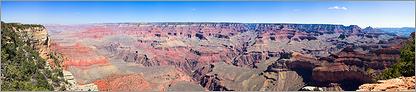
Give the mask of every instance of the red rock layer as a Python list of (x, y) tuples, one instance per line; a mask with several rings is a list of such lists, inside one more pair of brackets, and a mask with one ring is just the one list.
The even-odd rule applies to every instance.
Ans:
[(93, 49), (90, 48), (83, 45), (79, 43), (74, 44), (76, 45), (68, 46), (62, 46), (57, 44), (53, 44), (51, 47), (56, 51), (62, 54), (64, 58), (63, 66), (65, 70), (66, 69), (70, 66), (76, 67), (79, 68), (88, 68), (88, 66), (95, 65), (106, 65), (108, 64), (108, 60), (107, 57), (96, 55), (98, 54), (94, 53)]
[(96, 84), (98, 87), (100, 91), (145, 91), (150, 89), (150, 83), (144, 80), (143, 76), (139, 74), (132, 74), (134, 75), (118, 76), (112, 76), (105, 79), (95, 81), (94, 84)]

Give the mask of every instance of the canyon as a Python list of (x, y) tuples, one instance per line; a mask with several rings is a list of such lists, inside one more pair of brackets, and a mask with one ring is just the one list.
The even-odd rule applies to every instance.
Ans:
[(45, 25), (49, 36), (50, 49), (63, 55), (63, 70), (70, 72), (77, 85), (94, 85), (99, 91), (232, 91), (297, 91), (306, 86), (315, 86), (327, 91), (356, 90), (362, 84), (372, 82), (375, 75), (394, 64), (400, 56), (400, 47), (410, 38), (383, 32), (373, 28), (369, 27), (363, 29), (355, 25), (348, 26), (331, 24), (302, 24), (270, 23), (240, 23), (168, 22), (164, 23), (104, 23), (69, 25)]

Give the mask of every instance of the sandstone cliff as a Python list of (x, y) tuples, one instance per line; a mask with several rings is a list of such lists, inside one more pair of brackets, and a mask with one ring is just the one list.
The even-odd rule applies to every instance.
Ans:
[(414, 75), (413, 77), (401, 77), (392, 79), (384, 80), (380, 80), (375, 83), (365, 84), (361, 85), (357, 91), (415, 91), (415, 84), (416, 80)]
[(60, 61), (61, 61), (56, 53), (51, 52), (49, 47), (50, 43), (48, 33), (45, 28), (41, 25), (31, 24), (7, 23), (2, 22), (2, 62), (2, 89), (5, 90), (65, 90), (65, 84), (60, 66)]

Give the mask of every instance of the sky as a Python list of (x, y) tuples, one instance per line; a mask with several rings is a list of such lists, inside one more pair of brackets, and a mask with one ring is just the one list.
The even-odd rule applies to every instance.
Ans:
[(140, 22), (229, 22), (252, 23), (289, 23), (312, 24), (330, 24), (357, 25), (361, 27), (415, 27), (415, 5), (414, 1), (328, 1), (312, 2), (304, 1), (290, 2), (286, 1), (274, 2), (222, 2), (91, 2), (63, 2), (23, 2), (1, 1), (1, 20), (7, 22), (16, 22), (34, 24), (75, 24), (98, 23)]

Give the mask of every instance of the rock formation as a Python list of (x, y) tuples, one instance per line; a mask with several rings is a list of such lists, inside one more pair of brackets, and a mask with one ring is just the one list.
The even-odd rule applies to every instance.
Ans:
[[(299, 90), (305, 85), (323, 87), (323, 89), (337, 89), (341, 87), (345, 90), (354, 90), (358, 85), (371, 81), (372, 75), (392, 65), (393, 61), (399, 57), (400, 44), (405, 38), (385, 33), (379, 33), (371, 28), (362, 29), (355, 25), (348, 26), (327, 24), (295, 24), (239, 23), (104, 23), (100, 24), (70, 25), (51, 25), (47, 27), (51, 34), (51, 41), (53, 50), (62, 53), (65, 57), (64, 68), (72, 72), (79, 83), (92, 83), (98, 81), (100, 90), (148, 90), (148, 89), (114, 89), (119, 86), (128, 84), (117, 83), (117, 79), (138, 78), (137, 83), (149, 84), (150, 90), (173, 90), (182, 89), (182, 85), (192, 85), (197, 91), (201, 86), (208, 90), (237, 90), (244, 91), (267, 90), (271, 91), (282, 90)], [(153, 67), (173, 67), (175, 71), (180, 72), (182, 77), (187, 76), (194, 79), (186, 82), (174, 83), (168, 87), (165, 85), (158, 88), (152, 86), (151, 80), (140, 80), (141, 75), (146, 78), (147, 74), (139, 75), (149, 69), (156, 69)], [(167, 71), (163, 68), (155, 70)], [(248, 73), (238, 73), (242, 70)], [(368, 70), (374, 70), (371, 74)], [(344, 76), (338, 78), (339, 74)], [(353, 81), (358, 83), (347, 83)], [(232, 70), (231, 74), (226, 73)], [(104, 85), (111, 85), (111, 88)], [(288, 82), (286, 80), (296, 80)]]
[(416, 77), (414, 76), (412, 77), (401, 77), (392, 79), (384, 80), (380, 80), (375, 83), (365, 84), (361, 85), (357, 91), (415, 91), (415, 83)]
[(47, 31), (44, 26), (35, 24), (6, 23), (2, 22), (1, 21), (2, 33), (2, 79), (2, 89), (5, 90), (54, 90), (56, 91), (61, 90), (65, 90), (66, 83), (64, 81), (61, 69), (62, 58), (59, 56), (61, 55), (50, 50), (50, 40)]
[(237, 67), (232, 65), (228, 65), (222, 62), (212, 64), (204, 67), (196, 71), (197, 73), (193, 76), (198, 80), (200, 80), (200, 84), (206, 88), (210, 90), (219, 91), (262, 91), (291, 90), (298, 90), (304, 85), (301, 77), (293, 71), (286, 71), (284, 70), (280, 71), (276, 71), (273, 68), (269, 67), (272, 63), (276, 63), (277, 59), (275, 58), (263, 62), (258, 64), (259, 67), (257, 69), (253, 69), (241, 67)]

